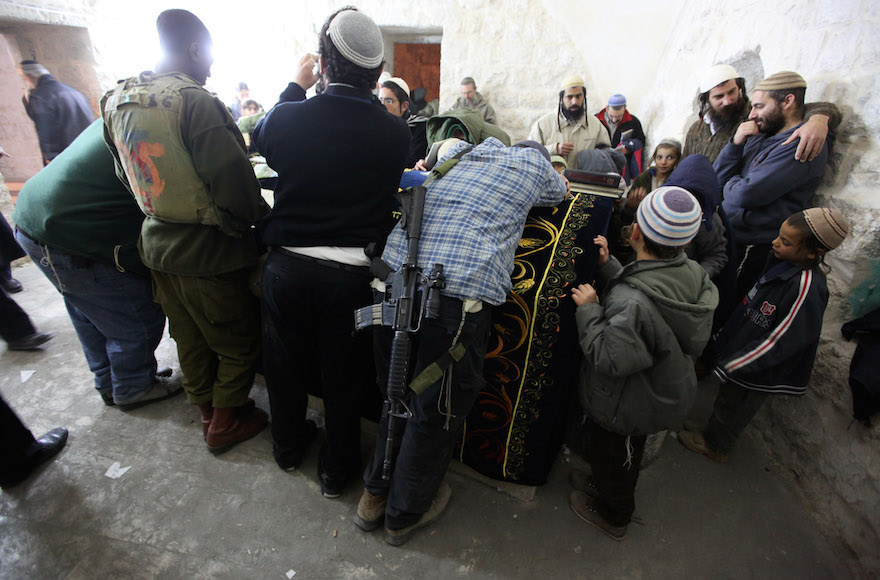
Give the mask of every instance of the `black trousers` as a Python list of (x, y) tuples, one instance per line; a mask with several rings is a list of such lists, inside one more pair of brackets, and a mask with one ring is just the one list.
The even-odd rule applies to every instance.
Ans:
[(739, 436), (750, 422), (769, 396), (769, 393), (747, 389), (728, 382), (722, 382), (719, 387), (719, 391), (713, 407), (713, 413), (703, 434), (707, 446), (714, 451), (729, 453), (733, 448)]
[(1, 287), (0, 290), (0, 337), (7, 342), (19, 340), (37, 331), (36, 330), (27, 314), (22, 309)]
[[(382, 480), (382, 474), (388, 428), (388, 415), (382, 415), (374, 456), (364, 475), (365, 487), (371, 494), (388, 496), (384, 524), (390, 529), (401, 529), (413, 524), (429, 509), (451, 460), (454, 444), (459, 436), (465, 420), (484, 384), (482, 373), (491, 320), (491, 308), (486, 304), (479, 312), (467, 314), (462, 325), (462, 300), (441, 296), (440, 319), (423, 321), (421, 329), (413, 341), (410, 379), (414, 378), (427, 366), (433, 363), (452, 346), (453, 340), (461, 327), (460, 341), (469, 345), (462, 359), (451, 366), (451, 393), (442, 387), (443, 380), (437, 381), (421, 394), (410, 398), (407, 404), (413, 414), (407, 421), (397, 420), (394, 452), (396, 457), (391, 480)], [(375, 332), (374, 345), (377, 375), (384, 396), (388, 375), (393, 331), (383, 326)]]
[(625, 526), (631, 521), (635, 508), (634, 494), (639, 474), (639, 469), (647, 436), (626, 436), (614, 433), (603, 428), (594, 422), (589, 421), (590, 446), (590, 461), (593, 479), (599, 492), (599, 497), (596, 503), (597, 512), (614, 526)]
[(319, 457), (319, 470), (325, 479), (342, 483), (361, 470), (360, 441), (361, 396), (364, 390), (375, 388), (372, 383), (371, 339), (368, 332), (354, 334), (354, 310), (372, 303), (371, 277), (366, 268), (356, 271), (333, 268), (274, 250), (269, 253), (262, 275), (262, 330), (264, 375), (266, 380), (272, 417), (273, 453), (279, 465), (299, 465), (309, 443), (305, 423), (309, 391), (321, 393), (325, 408), (326, 439)]
[(23, 466), (27, 465), (29, 461), (39, 449), (34, 437), (4, 400), (0, 396), (0, 482), (18, 479)]

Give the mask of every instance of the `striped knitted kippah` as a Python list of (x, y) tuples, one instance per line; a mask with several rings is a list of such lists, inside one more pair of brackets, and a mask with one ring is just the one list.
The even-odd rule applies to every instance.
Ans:
[(44, 75), (50, 74), (48, 70), (44, 66), (39, 63), (35, 61), (22, 61), (20, 65), (19, 65), (23, 73), (29, 75), (29, 76), (40, 77)]
[(375, 69), (383, 62), (384, 54), (383, 38), (380, 30), (373, 20), (364, 14), (353, 10), (345, 10), (335, 16), (328, 27), (327, 33), (334, 45), (345, 58), (357, 66), (367, 69)]
[(807, 84), (804, 78), (796, 72), (788, 71), (782, 71), (766, 78), (760, 82), (755, 86), (754, 90), (759, 91), (771, 91), (802, 88), (807, 88)]
[(836, 210), (828, 208), (811, 208), (803, 211), (806, 222), (809, 228), (822, 245), (829, 250), (833, 250), (841, 244), (847, 235), (850, 227), (848, 221)]
[(637, 215), (637, 222), (645, 237), (662, 246), (679, 247), (686, 245), (692, 240), (699, 230), (702, 217), (702, 210), (699, 203), (694, 196), (683, 188), (672, 186), (665, 186), (657, 189), (648, 194), (638, 206)]

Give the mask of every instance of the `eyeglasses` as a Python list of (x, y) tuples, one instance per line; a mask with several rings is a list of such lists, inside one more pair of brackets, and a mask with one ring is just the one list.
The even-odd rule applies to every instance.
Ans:
[(396, 99), (392, 98), (383, 98), (379, 101), (383, 104), (388, 105), (392, 105), (398, 102)]

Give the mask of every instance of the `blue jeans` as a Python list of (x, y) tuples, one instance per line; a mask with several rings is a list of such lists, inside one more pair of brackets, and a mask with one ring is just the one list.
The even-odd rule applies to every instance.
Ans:
[(154, 352), (164, 333), (165, 316), (160, 306), (153, 301), (152, 284), (150, 278), (119, 271), (113, 266), (66, 253), (54, 247), (38, 243), (16, 230), (16, 238), (26, 252), (62, 295), (71, 320), (81, 343), (89, 368), (93, 372), (96, 389), (104, 396), (112, 395), (113, 401), (120, 405), (136, 398), (154, 383), (157, 366)]

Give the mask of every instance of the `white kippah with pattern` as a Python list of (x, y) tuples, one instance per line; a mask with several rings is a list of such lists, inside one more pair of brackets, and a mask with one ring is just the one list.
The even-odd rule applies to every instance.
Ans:
[(366, 69), (375, 69), (383, 62), (384, 54), (384, 46), (381, 32), (373, 20), (364, 14), (353, 10), (346, 10), (336, 15), (329, 25), (327, 33), (334, 45), (345, 58), (356, 65)]
[(674, 186), (665, 186), (657, 189), (648, 194), (638, 206), (637, 215), (637, 222), (645, 237), (662, 246), (679, 247), (688, 244), (698, 232), (701, 225), (702, 211), (700, 204), (693, 195), (683, 188)]

